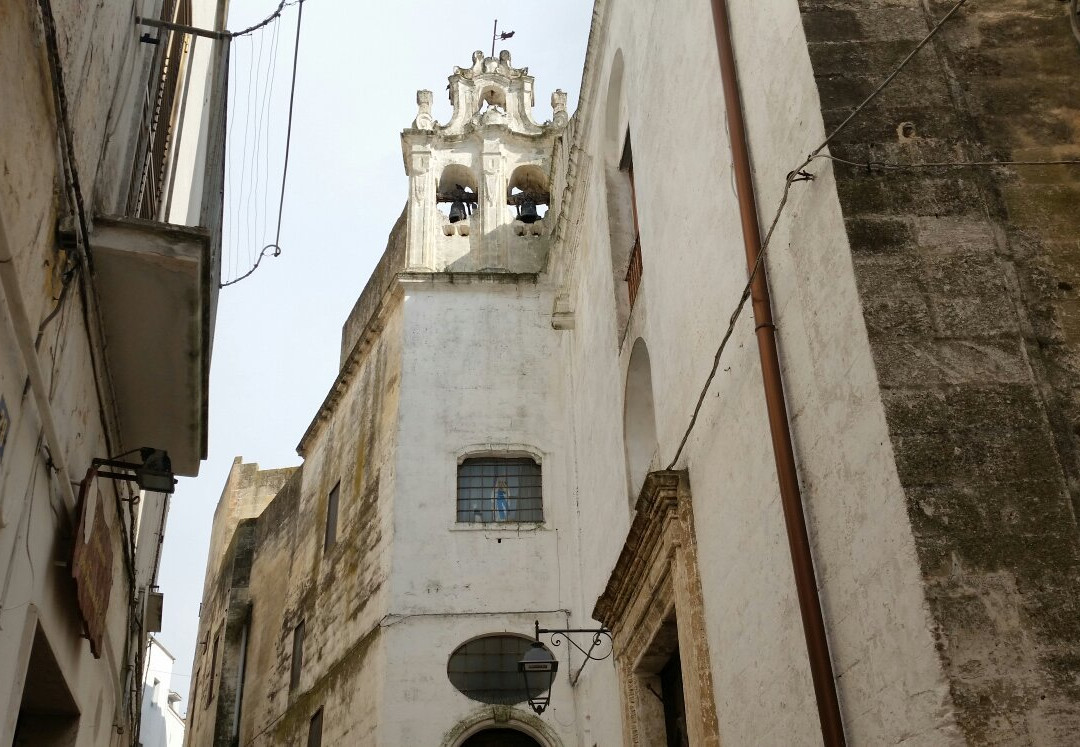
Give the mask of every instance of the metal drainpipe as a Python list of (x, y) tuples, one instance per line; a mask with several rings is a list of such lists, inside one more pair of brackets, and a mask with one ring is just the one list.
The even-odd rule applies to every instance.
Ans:
[[(824, 745), (830, 747), (846, 745), (833, 671), (806, 525), (786, 407), (783, 383), (778, 357), (766, 269), (762, 262), (751, 285), (751, 298), (760, 357), (770, 431), (797, 592)], [(725, 105), (727, 113), (741, 223), (748, 270), (752, 273), (761, 249), (761, 242), (757, 209), (726, 0), (711, 0)]]

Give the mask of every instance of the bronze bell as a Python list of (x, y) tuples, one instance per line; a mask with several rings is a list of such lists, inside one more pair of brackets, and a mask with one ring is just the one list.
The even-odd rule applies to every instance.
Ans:
[(520, 204), (518, 212), (518, 219), (524, 223), (531, 224), (539, 220), (540, 216), (538, 215), (536, 203), (532, 199), (525, 198)]
[(452, 224), (464, 220), (467, 216), (466, 208), (463, 202), (459, 200), (452, 203), (449, 214), (449, 222)]

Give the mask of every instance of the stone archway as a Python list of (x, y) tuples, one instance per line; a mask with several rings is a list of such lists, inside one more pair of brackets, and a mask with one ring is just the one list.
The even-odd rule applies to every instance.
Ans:
[(480, 731), (469, 737), (461, 743), (461, 747), (543, 747), (540, 743), (525, 733), (514, 729), (502, 728), (491, 728)]
[[(455, 724), (445, 735), (441, 743), (442, 747), (487, 747), (504, 744), (508, 747), (562, 747), (562, 742), (551, 726), (530, 712), (514, 706), (489, 705), (476, 709)], [(501, 735), (518, 740), (514, 742), (489, 742), (484, 740)]]

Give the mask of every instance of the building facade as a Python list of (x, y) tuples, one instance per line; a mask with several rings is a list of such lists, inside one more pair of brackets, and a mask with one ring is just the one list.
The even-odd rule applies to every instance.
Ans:
[(138, 738), (147, 634), (160, 629), (161, 599), (155, 585), (173, 475), (195, 475), (206, 450), (206, 396), (218, 288), (226, 52), (221, 40), (174, 31), (175, 25), (222, 29), (226, 4), (219, 0), (159, 0), (89, 4), (64, 0), (4, 3), (0, 14), (0, 241), (0, 659), (5, 665), (0, 681), (0, 743), (24, 745), (132, 745)]
[[(401, 137), (410, 195), (385, 254), (344, 326), (340, 374), (300, 444), (301, 468), (267, 472), (237, 459), (216, 512), (194, 675), (188, 744), (557, 745), (672, 744), (1070, 744), (1080, 729), (1078, 575), (1075, 325), (1080, 83), (1060, 63), (1080, 57), (1072, 12), (1059, 2), (733, 2), (681, 0), (645, 11), (627, 0), (597, 0), (575, 116), (556, 93), (550, 123), (532, 121), (532, 79), (503, 53), (454, 70), (449, 88), (455, 114), (446, 125), (432, 121), (430, 91), (418, 92), (419, 115)], [(542, 628), (610, 628), (613, 655), (596, 663), (545, 636), (560, 664), (547, 710), (536, 716), (512, 681), (536, 620)]]
[(175, 658), (154, 636), (150, 634), (144, 660), (141, 715), (139, 742), (143, 747), (182, 747), (184, 740), (184, 720), (174, 708), (182, 696), (169, 688), (174, 668)]

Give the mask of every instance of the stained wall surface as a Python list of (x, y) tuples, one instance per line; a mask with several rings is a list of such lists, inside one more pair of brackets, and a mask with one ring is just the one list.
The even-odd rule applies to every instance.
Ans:
[[(830, 152), (857, 164), (837, 166), (839, 194), (896, 461), (940, 654), (963, 735), (971, 743), (1067, 744), (1080, 727), (1080, 706), (1075, 685), (1080, 639), (1076, 613), (1080, 542), (1077, 532), (1077, 352), (1076, 197), (1080, 190), (1080, 169), (1074, 165), (866, 169), (867, 160), (898, 164), (1077, 160), (1080, 119), (1080, 83), (1061, 68), (1080, 59), (1064, 5), (1013, 0), (994, 4), (970, 3), (958, 11), (860, 120), (837, 137)], [(826, 124), (831, 128), (947, 13), (951, 3), (898, 2), (870, 9), (857, 3), (803, 2), (803, 17)]]
[[(153, 79), (152, 49), (139, 44), (134, 16), (160, 17), (161, 0), (92, 4), (55, 0), (50, 3), (5, 3), (0, 9), (0, 208), (0, 262), (3, 266), (0, 313), (0, 565), (4, 569), (0, 597), (0, 659), (8, 668), (0, 683), (0, 741), (24, 744), (53, 738), (77, 745), (131, 744), (138, 727), (139, 696), (124, 681), (130, 675), (137, 682), (145, 649), (143, 605), (156, 573), (158, 547), (133, 546), (135, 485), (88, 476), (94, 459), (114, 457), (145, 444), (124, 444), (117, 411), (126, 405), (113, 388), (114, 376), (98, 310), (103, 294), (92, 273), (95, 215), (125, 215), (132, 171), (137, 157), (137, 126), (148, 81)], [(95, 589), (103, 616), (101, 645), (96, 658), (87, 640), (72, 581), (73, 534), (79, 518), (78, 493), (85, 482), (87, 499), (105, 519), (104, 543), (111, 551), (112, 563), (100, 569)], [(205, 195), (189, 174), (176, 179), (171, 191), (201, 204)], [(213, 16), (220, 2), (201, 0), (195, 4)], [(164, 508), (157, 512), (155, 541), (164, 522)], [(206, 167), (205, 155), (193, 161), (191, 169)], [(196, 84), (190, 92), (201, 99), (206, 91)], [(88, 232), (78, 231), (80, 211)], [(135, 576), (147, 585), (132, 589)], [(47, 672), (40, 663), (52, 660)]]
[[(780, 500), (751, 313), (740, 315), (689, 434), (686, 430), (747, 276), (710, 4), (683, 0), (647, 8), (627, 0), (597, 1), (577, 112), (551, 146), (548, 255), (535, 274), (467, 262), (433, 271), (432, 205), (414, 205), (432, 184), (427, 137), (421, 114), (404, 138), (411, 200), (376, 277), (343, 329), (342, 373), (300, 446), (306, 464), (257, 518), (253, 532), (251, 665), (264, 683), (245, 691), (241, 733), (272, 744), (300, 738), (318, 706), (335, 715), (326, 739), (362, 744), (458, 744), (474, 730), (508, 722), (551, 746), (638, 744), (663, 725), (629, 723), (624, 678), (650, 664), (624, 658), (643, 642), (615, 640), (615, 665), (565, 658), (546, 714), (536, 720), (521, 707), (482, 707), (450, 687), (446, 659), (460, 643), (490, 632), (528, 634), (532, 619), (546, 626), (586, 627), (628, 542), (643, 474), (671, 468), (689, 488), (700, 595), (672, 613), (707, 654), (693, 684), (709, 681), (720, 744), (818, 744), (820, 728)], [(845, 730), (850, 744), (1068, 744), (1076, 729), (1076, 589), (1074, 325), (1075, 166), (884, 169), (867, 160), (894, 164), (1076, 159), (1076, 83), (1053, 62), (1079, 54), (1061, 5), (1013, 0), (962, 7), (885, 91), (822, 152), (859, 165), (819, 158), (803, 165), (807, 176), (786, 186), (789, 175), (928, 33), (952, 5), (923, 1), (768, 0), (729, 4), (761, 227), (784, 205), (765, 260), (799, 477)], [(455, 468), (469, 455), (530, 455), (543, 467), (544, 523), (527, 528), (455, 521)], [(336, 478), (364, 523), (343, 550), (322, 554), (325, 497)], [(304, 615), (313, 658), (295, 695), (287, 693), (292, 629)], [(627, 275), (638, 238), (642, 277), (632, 304)], [(485, 244), (492, 236), (454, 234), (460, 247)]]

